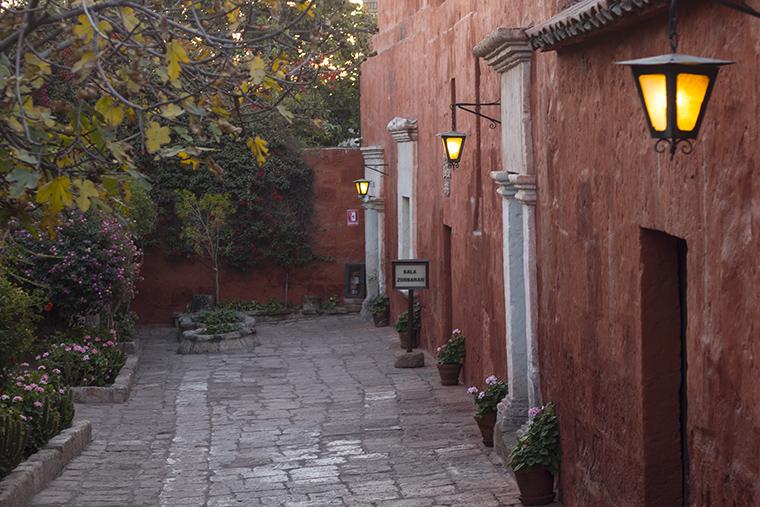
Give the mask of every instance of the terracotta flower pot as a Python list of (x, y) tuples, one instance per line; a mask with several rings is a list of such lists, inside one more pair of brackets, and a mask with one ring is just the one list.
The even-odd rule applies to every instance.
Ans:
[(375, 327), (386, 327), (389, 323), (389, 312), (387, 309), (383, 312), (379, 313), (373, 313), (372, 316)]
[(493, 447), (494, 443), (493, 438), (494, 427), (496, 422), (496, 413), (492, 412), (482, 416), (475, 415), (474, 418), (480, 429), (484, 445), (488, 447)]
[(546, 505), (553, 502), (555, 496), (554, 489), (554, 476), (548, 469), (541, 467), (535, 467), (514, 472), (518, 485), (521, 494), (519, 498), (523, 505), (527, 506), (540, 505)]
[[(408, 345), (410, 332), (408, 331), (398, 332), (400, 340), (400, 345), (402, 349), (407, 349)], [(418, 338), (419, 334), (419, 330), (412, 344), (412, 348), (415, 348), (419, 346), (419, 340)]]
[(447, 386), (458, 385), (459, 383), (459, 377), (462, 365), (458, 363), (454, 364), (439, 364), (437, 365), (441, 381), (441, 385)]

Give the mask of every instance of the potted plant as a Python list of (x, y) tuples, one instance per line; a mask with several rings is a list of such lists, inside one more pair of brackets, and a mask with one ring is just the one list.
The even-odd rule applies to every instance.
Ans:
[(383, 327), (388, 325), (389, 321), (389, 297), (385, 294), (378, 294), (369, 301), (370, 310), (372, 315), (375, 327)]
[(437, 348), (437, 365), (442, 385), (446, 386), (459, 384), (459, 377), (465, 355), (465, 338), (460, 329), (454, 329), (450, 338), (443, 346)]
[(474, 386), (468, 388), (468, 392), (473, 396), (476, 406), (477, 411), (474, 417), (480, 429), (484, 445), (488, 447), (493, 447), (493, 432), (496, 420), (497, 406), (500, 401), (506, 396), (508, 389), (506, 382), (493, 375), (485, 378), (486, 388), (482, 391)]
[(560, 455), (560, 447), (558, 421), (554, 402), (550, 402), (546, 406), (530, 408), (529, 413), (529, 425), (524, 434), (518, 438), (516, 446), (512, 452), (509, 465), (513, 470), (521, 493), (520, 500), (525, 506), (536, 505), (545, 505), (551, 503), (554, 499), (554, 476), (559, 471)]
[(412, 348), (419, 346), (419, 326), (421, 309), (419, 303), (415, 303), (414, 310), (415, 331), (414, 336), (411, 336), (410, 329), (409, 314), (408, 310), (403, 312), (396, 321), (395, 328), (399, 335), (401, 346), (401, 348), (406, 349), (411, 338)]

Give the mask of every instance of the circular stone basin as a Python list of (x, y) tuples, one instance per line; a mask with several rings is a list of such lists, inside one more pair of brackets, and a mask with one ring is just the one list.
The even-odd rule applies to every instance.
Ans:
[(218, 334), (204, 334), (206, 325), (195, 321), (198, 313), (181, 315), (178, 320), (179, 331), (178, 336), (179, 345), (177, 350), (178, 354), (196, 354), (246, 349), (252, 348), (254, 344), (256, 318), (243, 312), (237, 312), (241, 320), (236, 323), (239, 328), (230, 332)]

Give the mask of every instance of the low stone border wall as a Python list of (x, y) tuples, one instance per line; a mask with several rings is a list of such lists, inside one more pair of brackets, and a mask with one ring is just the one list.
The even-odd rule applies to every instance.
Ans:
[(24, 507), (53, 480), (57, 477), (71, 460), (81, 454), (92, 440), (92, 430), (90, 421), (79, 421), (49, 441), (46, 445), (15, 468), (10, 474), (0, 481), (0, 507)]
[(202, 334), (205, 330), (204, 326), (193, 319), (193, 314), (185, 314), (178, 319), (179, 327), (178, 339), (179, 343), (177, 354), (197, 354), (249, 349), (255, 345), (254, 341), (256, 318), (247, 312), (237, 312), (241, 318), (237, 330), (219, 334)]
[(122, 349), (125, 354), (128, 354), (127, 358), (113, 384), (109, 386), (92, 386), (72, 387), (74, 401), (80, 403), (123, 403), (127, 401), (134, 383), (137, 370), (142, 352), (142, 343), (138, 340), (122, 343)]

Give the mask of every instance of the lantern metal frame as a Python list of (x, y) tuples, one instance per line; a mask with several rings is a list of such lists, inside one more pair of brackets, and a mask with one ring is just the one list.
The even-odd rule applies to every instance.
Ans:
[[(442, 140), (447, 159), (447, 164), (452, 167), (458, 168), (462, 156), (465, 143), (467, 137), (466, 133), (460, 131), (452, 130), (452, 131), (440, 133), (438, 135)], [(461, 139), (461, 142), (459, 150), (459, 156), (455, 159), (451, 158), (447, 142), (447, 138), (457, 138)]]
[[(458, 168), (462, 156), (467, 134), (457, 130), (457, 110), (459, 109), (489, 121), (489, 128), (494, 129), (501, 124), (500, 120), (489, 115), (484, 114), (480, 111), (480, 107), (501, 106), (500, 101), (495, 101), (491, 102), (453, 102), (450, 104), (451, 116), (451, 131), (439, 133), (438, 136), (442, 138), (447, 159), (446, 164), (452, 168)], [(458, 158), (454, 160), (450, 156), (446, 140), (447, 137), (458, 137), (462, 139)]]
[[(369, 193), (372, 185), (372, 181), (368, 179), (364, 178), (360, 178), (353, 181), (357, 193), (357, 197), (362, 200), (367, 199), (365, 198), (371, 197)], [(362, 194), (359, 185), (361, 183), (366, 183), (367, 192)]]
[[(697, 138), (706, 112), (718, 72), (721, 66), (732, 64), (732, 61), (705, 58), (674, 53), (647, 58), (617, 62), (616, 64), (630, 66), (633, 74), (638, 93), (652, 138), (658, 139), (655, 145), (655, 150), (659, 153), (664, 153), (668, 148), (672, 158), (680, 144), (682, 153), (687, 154), (693, 152), (692, 140)], [(690, 130), (682, 130), (678, 128), (677, 81), (679, 74), (705, 75), (708, 79), (708, 84), (694, 128)], [(663, 131), (655, 129), (646, 102), (640, 79), (641, 75), (663, 75), (666, 80), (666, 127)]]
[(388, 167), (388, 164), (382, 163), (384, 164), (365, 164), (362, 166), (366, 169), (368, 169), (386, 176), (388, 176), (388, 173), (384, 171), (375, 168), (378, 167)]

